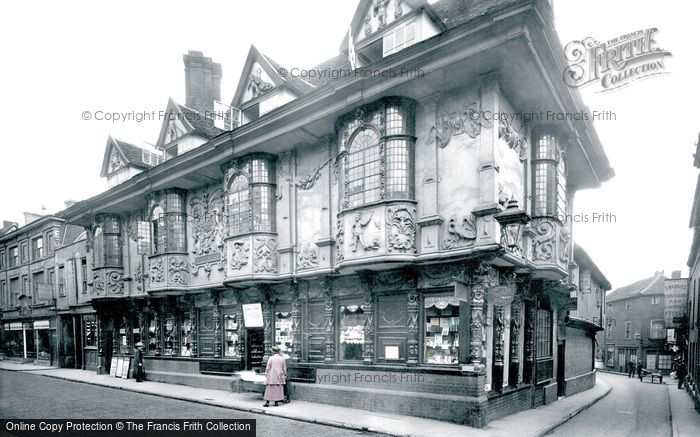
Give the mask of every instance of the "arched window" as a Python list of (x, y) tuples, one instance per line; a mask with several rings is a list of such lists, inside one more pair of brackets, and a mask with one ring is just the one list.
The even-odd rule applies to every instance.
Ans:
[(234, 236), (254, 232), (275, 232), (275, 184), (274, 157), (270, 155), (257, 154), (235, 161), (236, 170), (229, 176), (227, 207), (229, 235)]
[(232, 234), (241, 234), (250, 230), (250, 220), (251, 210), (249, 194), (249, 182), (246, 176), (239, 174), (232, 181), (229, 187), (228, 204), (229, 218), (229, 222)]
[(542, 134), (535, 143), (532, 160), (533, 188), (533, 216), (558, 216), (564, 221), (567, 214), (567, 193), (566, 178), (565, 155), (556, 137), (550, 134)]
[(157, 205), (152, 209), (151, 218), (151, 224), (153, 248), (153, 254), (157, 254), (165, 252), (167, 237), (165, 216), (163, 208), (159, 205)]
[(371, 128), (365, 128), (356, 133), (350, 144), (348, 157), (347, 178), (347, 188), (348, 206), (353, 207), (376, 201), (380, 199), (380, 156), (379, 137), (376, 131)]
[(409, 98), (389, 97), (367, 105), (340, 119), (341, 152), (345, 152), (343, 166), (344, 184), (340, 185), (343, 190), (342, 206), (347, 209), (358, 207), (380, 201), (397, 199), (402, 200), (414, 200), (414, 183), (413, 152), (415, 141), (414, 133), (415, 129), (414, 103)]

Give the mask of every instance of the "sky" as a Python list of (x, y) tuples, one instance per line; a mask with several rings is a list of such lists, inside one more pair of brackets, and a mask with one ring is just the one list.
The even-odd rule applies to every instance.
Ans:
[[(319, 0), (197, 1), (141, 2), (128, 0), (116, 3), (85, 1), (46, 1), (4, 2), (0, 8), (0, 38), (4, 60), (0, 75), (0, 118), (4, 132), (0, 148), (0, 220), (23, 222), (23, 212), (54, 213), (64, 209), (65, 200), (81, 200), (106, 190), (106, 182), (99, 177), (107, 136), (111, 135), (138, 144), (156, 142), (161, 122), (82, 120), (84, 110), (125, 113), (164, 110), (169, 96), (184, 104), (184, 69), (181, 56), (189, 50), (199, 50), (223, 65), (222, 100), (227, 103), (232, 97), (251, 43), (287, 68), (310, 67), (337, 54), (358, 0)], [(659, 2), (650, 0), (555, 0), (555, 26), (563, 44), (589, 37), (603, 41), (644, 28), (657, 27), (656, 44), (674, 54), (665, 60), (668, 74), (637, 81), (623, 89), (601, 94), (594, 85), (579, 89), (590, 110), (613, 111), (616, 119), (595, 122), (596, 129), (617, 176), (598, 189), (577, 192), (574, 214), (591, 217), (593, 213), (612, 214), (614, 221), (574, 224), (573, 234), (616, 288), (661, 271), (682, 270), (684, 275), (692, 234), (688, 225), (698, 171), (691, 165), (700, 127), (697, 42), (695, 21), (700, 14), (700, 2), (682, 1)]]

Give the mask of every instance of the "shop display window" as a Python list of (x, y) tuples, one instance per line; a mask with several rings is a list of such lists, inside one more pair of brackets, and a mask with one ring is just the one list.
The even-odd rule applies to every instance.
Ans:
[(50, 329), (37, 329), (37, 359), (42, 360), (50, 361), (51, 357)]
[(126, 320), (123, 320), (119, 328), (118, 334), (119, 336), (119, 354), (126, 354), (131, 353), (127, 340), (128, 340), (128, 333), (127, 324)]
[(353, 360), (358, 361), (363, 359), (364, 335), (364, 330), (365, 316), (363, 306), (359, 305), (341, 305), (339, 308), (339, 330), (340, 360)]
[(224, 355), (227, 357), (233, 357), (238, 356), (238, 344), (239, 340), (238, 331), (238, 324), (237, 320), (236, 315), (232, 314), (225, 314), (224, 317), (224, 328), (225, 346)]
[(178, 355), (179, 349), (178, 333), (177, 324), (177, 319), (172, 314), (164, 319), (163, 326), (163, 334), (164, 344), (163, 355), (170, 356)]
[(138, 316), (134, 316), (132, 320), (132, 327), (133, 345), (136, 345), (137, 343), (142, 341), (141, 337), (140, 328), (140, 324)]
[(155, 354), (158, 349), (157, 344), (157, 331), (156, 320), (153, 316), (149, 318), (148, 333), (148, 354)]
[(182, 323), (181, 334), (181, 351), (180, 355), (186, 357), (191, 356), (192, 349), (193, 335), (193, 327), (192, 320), (188, 314), (184, 319)]
[(438, 296), (436, 297), (426, 297), (424, 302), (425, 312), (425, 361), (428, 364), (445, 365), (453, 365), (458, 364), (459, 348), (459, 303), (457, 299), (452, 296)]
[(293, 339), (292, 324), (293, 324), (291, 312), (287, 311), (275, 312), (275, 345), (279, 347), (283, 353), (291, 354)]

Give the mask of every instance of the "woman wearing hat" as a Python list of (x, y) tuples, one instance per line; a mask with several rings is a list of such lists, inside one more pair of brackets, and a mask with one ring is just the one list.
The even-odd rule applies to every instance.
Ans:
[(142, 382), (145, 378), (145, 371), (143, 365), (143, 354), (142, 349), (145, 345), (141, 342), (135, 343), (134, 356), (134, 361), (133, 376), (136, 380), (136, 382)]
[(268, 360), (266, 368), (266, 387), (264, 395), (264, 400), (267, 402), (262, 406), (269, 407), (270, 405), (270, 400), (275, 402), (274, 406), (278, 406), (280, 401), (284, 401), (284, 387), (287, 375), (286, 363), (284, 358), (280, 354), (280, 348), (275, 346), (270, 349), (274, 353)]

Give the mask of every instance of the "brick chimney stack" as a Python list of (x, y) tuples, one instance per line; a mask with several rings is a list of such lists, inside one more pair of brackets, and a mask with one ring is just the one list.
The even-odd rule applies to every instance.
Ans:
[(190, 51), (183, 56), (185, 68), (186, 94), (186, 106), (196, 110), (203, 114), (206, 112), (213, 112), (215, 100), (220, 100), (220, 89), (222, 74), (221, 64), (212, 62), (210, 57), (204, 57), (202, 52), (198, 51)]
[(674, 270), (671, 275), (671, 279), (680, 279), (682, 274), (681, 270)]

